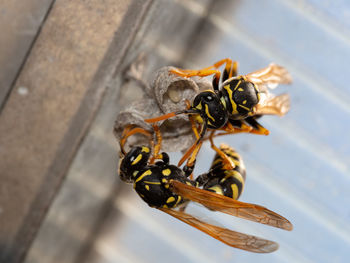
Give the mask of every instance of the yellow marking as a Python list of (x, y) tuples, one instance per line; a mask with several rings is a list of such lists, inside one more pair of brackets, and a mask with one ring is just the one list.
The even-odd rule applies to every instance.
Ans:
[(163, 208), (167, 208), (169, 207), (165, 204), (164, 206), (163, 204)]
[[(241, 163), (240, 161), (235, 159), (235, 158), (226, 152), (224, 152), (226, 155), (231, 161), (232, 162), (236, 165), (234, 166), (238, 166), (239, 167)], [(219, 155), (217, 155), (217, 157), (212, 163), (211, 167), (216, 166), (214, 165), (221, 164), (223, 160), (223, 158)]]
[(226, 110), (226, 99), (225, 101), (224, 97), (222, 97), (220, 98), (222, 105), (223, 103), (223, 105)]
[(175, 207), (179, 204), (182, 199), (182, 197), (180, 196), (176, 196), (178, 197), (176, 202)]
[(244, 106), (240, 104), (238, 106), (248, 111), (250, 111), (250, 109), (249, 108)]
[(199, 116), (201, 115), (196, 115), (194, 118), (196, 122), (200, 124), (203, 123), (203, 119)]
[(240, 92), (244, 91), (243, 88), (238, 88), (238, 91), (242, 91)]
[(208, 189), (213, 191), (218, 194), (223, 195), (223, 192), (221, 187), (217, 185), (214, 186), (209, 188)]
[(136, 183), (134, 183), (133, 186), (134, 190), (136, 187)]
[(260, 93), (255, 83), (254, 82), (250, 82), (253, 86), (257, 94), (258, 102), (260, 101)]
[(148, 170), (146, 171), (138, 177), (135, 181), (135, 183), (143, 179), (145, 176), (153, 174), (152, 173), (152, 171), (150, 170)]
[(242, 81), (240, 81), (242, 80), (238, 81), (237, 85), (235, 86), (234, 90), (238, 89), (238, 88)]
[(171, 174), (171, 170), (170, 169), (166, 169), (162, 171), (162, 174), (165, 176), (169, 176)]
[(231, 157), (236, 157), (234, 158), (240, 159), (240, 155), (230, 147), (225, 147), (225, 145), (220, 145), (220, 148), (225, 154), (230, 156)]
[(211, 166), (217, 165), (217, 164), (222, 162), (222, 158), (218, 155), (219, 158), (217, 158), (213, 161)]
[(244, 180), (242, 176), (238, 171), (234, 170), (228, 170), (226, 171), (225, 172), (225, 177), (223, 178), (228, 179), (226, 178), (232, 177), (236, 179), (242, 183), (242, 185), (244, 184)]
[(145, 181), (143, 182), (147, 184), (159, 185), (162, 183), (159, 182), (153, 182), (149, 181)]
[(142, 154), (139, 154), (136, 158), (132, 163), (132, 165), (134, 165), (138, 163), (142, 158)]
[(192, 186), (192, 184), (190, 182), (186, 181), (186, 184)]
[(167, 183), (169, 181), (167, 179), (163, 178), (162, 181), (163, 183)]
[(151, 150), (147, 147), (143, 146), (141, 152), (144, 152), (149, 153), (150, 151)]
[(202, 103), (200, 102), (199, 104), (195, 106), (196, 109), (201, 110), (202, 110)]
[(137, 177), (135, 176), (137, 175), (139, 171), (134, 171), (133, 173), (133, 177)]
[(239, 167), (240, 166), (240, 162), (237, 160), (229, 156), (228, 156), (230, 161), (234, 163), (235, 165), (235, 167)]
[(236, 103), (233, 100), (233, 93), (231, 89), (230, 90), (230, 85), (226, 85), (225, 87), (224, 85), (224, 89), (228, 92), (228, 96), (230, 100), (230, 102), (232, 106), (232, 110), (231, 114), (235, 114), (239, 112), (237, 111), (237, 107)]
[(245, 100), (241, 103), (246, 104), (247, 102), (247, 100)]
[(232, 198), (236, 200), (238, 198), (239, 192), (238, 188), (236, 184), (232, 184), (231, 187), (233, 193), (233, 197)]
[(166, 184), (165, 187), (167, 190), (169, 188), (169, 184)]
[(209, 107), (206, 103), (205, 105), (205, 111), (208, 117), (214, 122), (215, 122), (215, 119), (210, 115), (209, 108)]
[(149, 185), (145, 185), (146, 190), (149, 191), (150, 189)]
[(144, 198), (144, 195), (142, 194), (138, 194), (143, 198)]
[(166, 202), (167, 203), (171, 203), (175, 201), (175, 198), (172, 196), (168, 198)]

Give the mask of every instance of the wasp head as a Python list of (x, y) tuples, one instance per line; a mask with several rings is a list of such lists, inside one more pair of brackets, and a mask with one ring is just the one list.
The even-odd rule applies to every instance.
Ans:
[(137, 172), (146, 166), (150, 157), (150, 148), (143, 146), (142, 147), (138, 146), (132, 148), (131, 149), (125, 156), (125, 157), (120, 160), (119, 171), (120, 178), (124, 181), (128, 182), (129, 183), (134, 181), (134, 178), (137, 174)]
[(210, 90), (209, 91), (205, 91), (198, 94), (195, 98), (192, 104), (192, 109), (197, 110), (200, 116), (197, 120), (200, 122), (203, 122), (203, 118), (207, 123), (208, 127), (212, 129), (216, 129), (220, 128), (225, 125), (228, 119), (228, 114), (225, 108), (217, 94)]

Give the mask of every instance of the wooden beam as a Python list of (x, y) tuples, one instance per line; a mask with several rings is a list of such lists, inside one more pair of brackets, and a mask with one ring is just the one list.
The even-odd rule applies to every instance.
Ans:
[[(62, 0), (56, 1), (26, 62), (4, 107), (0, 117), (0, 164), (1, 176), (0, 199), (0, 247), (0, 262), (20, 262), (37, 231), (48, 208), (65, 175), (70, 163), (90, 124), (98, 107), (111, 75), (122, 59), (133, 36), (132, 29), (136, 30), (140, 15), (146, 10), (152, 1), (106, 0), (77, 1)], [(134, 27), (129, 26), (123, 31), (124, 19), (128, 14), (129, 8), (139, 8), (133, 21)]]
[(28, 0), (24, 1), (20, 0), (3, 0), (0, 4), (0, 33), (1, 31), (0, 45), (0, 110), (5, 101), (20, 70), (33, 44), (42, 24), (45, 20), (54, 0)]

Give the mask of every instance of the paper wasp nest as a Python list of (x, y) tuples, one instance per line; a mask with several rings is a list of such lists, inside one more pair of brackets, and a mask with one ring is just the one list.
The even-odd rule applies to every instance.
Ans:
[[(142, 99), (135, 101), (129, 106), (118, 114), (114, 128), (114, 132), (118, 140), (120, 140), (124, 127), (131, 125), (141, 127), (153, 133), (152, 125), (144, 122), (144, 119), (156, 117), (172, 112), (186, 109), (186, 100), (192, 102), (193, 98), (197, 95), (199, 91), (207, 89), (212, 89), (212, 85), (208, 80), (201, 78), (184, 78), (173, 74), (169, 71), (173, 67), (164, 67), (157, 71), (153, 82), (150, 86), (142, 81), (139, 77), (131, 76), (142, 85), (144, 93)], [(188, 116), (184, 114), (162, 121), (156, 123), (160, 128), (163, 139), (162, 144), (162, 151), (170, 152), (175, 151), (185, 151), (194, 143), (195, 139), (194, 135), (192, 131)], [(126, 149), (131, 145), (149, 144), (149, 139), (143, 135), (137, 134), (130, 137), (128, 140)]]

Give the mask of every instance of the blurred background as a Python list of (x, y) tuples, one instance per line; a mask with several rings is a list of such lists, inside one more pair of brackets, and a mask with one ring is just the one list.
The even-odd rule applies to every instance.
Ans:
[[(0, 262), (87, 262), (91, 263), (128, 262), (347, 262), (350, 255), (350, 146), (349, 129), (350, 99), (348, 86), (350, 50), (350, 4), (346, 1), (283, 0), (244, 1), (212, 0), (164, 0), (156, 1), (124, 0), (88, 1), (48, 0), (6, 1), (0, 3), (0, 139)], [(223, 58), (229, 57), (239, 62), (239, 74), (245, 74), (267, 66), (271, 61), (287, 67), (293, 78), (293, 84), (279, 87), (275, 93), (289, 92), (291, 99), (291, 111), (284, 117), (264, 117), (260, 122), (271, 131), (269, 136), (239, 135), (217, 138), (215, 143), (225, 142), (234, 147), (243, 157), (247, 170), (246, 186), (240, 200), (263, 205), (289, 219), (294, 224), (294, 230), (289, 232), (211, 212), (205, 213), (228, 228), (273, 240), (280, 244), (279, 250), (271, 254), (259, 255), (231, 248), (169, 216), (148, 206), (136, 195), (131, 186), (120, 181), (117, 172), (119, 146), (112, 132), (115, 119), (119, 111), (143, 95), (142, 89), (134, 82), (125, 80), (124, 71), (141, 52), (147, 56), (144, 80), (151, 83), (156, 69), (168, 65), (194, 69), (206, 67)], [(198, 157), (196, 173), (206, 172), (215, 153), (205, 143)], [(172, 163), (176, 163), (182, 154), (176, 153), (171, 156)]]

